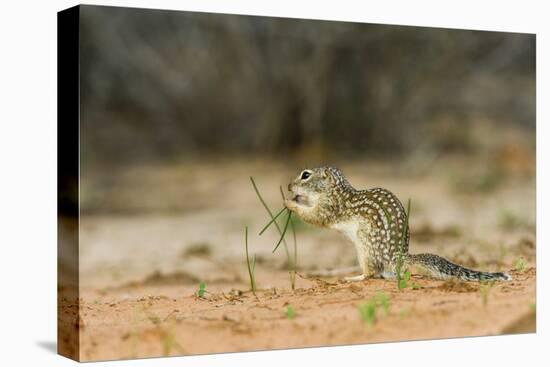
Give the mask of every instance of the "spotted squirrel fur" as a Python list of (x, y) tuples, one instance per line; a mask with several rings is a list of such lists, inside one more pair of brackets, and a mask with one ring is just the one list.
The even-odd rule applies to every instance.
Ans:
[(396, 278), (397, 265), (401, 247), (401, 258), (405, 267), (413, 266), (420, 268), (437, 279), (456, 278), (467, 281), (480, 281), (509, 280), (512, 278), (505, 272), (485, 272), (469, 269), (451, 262), (442, 257), (432, 254), (408, 254), (410, 235), (408, 225), (407, 214), (398, 198), (388, 190), (381, 188), (358, 190), (351, 186), (340, 170), (334, 167), (321, 167), (303, 170), (287, 187), (293, 196), (285, 201), (285, 206), (307, 223), (330, 229), (334, 229), (344, 234), (355, 246), (362, 275), (346, 278), (350, 281), (362, 280), (375, 277)]

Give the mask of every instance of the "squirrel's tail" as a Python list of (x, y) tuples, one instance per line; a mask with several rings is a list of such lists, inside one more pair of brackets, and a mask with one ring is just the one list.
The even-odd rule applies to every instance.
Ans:
[(512, 280), (511, 276), (503, 272), (483, 272), (469, 269), (451, 262), (442, 257), (432, 254), (408, 254), (405, 260), (405, 264), (417, 266), (430, 273), (434, 277), (438, 279), (447, 279), (455, 277), (465, 281), (482, 281), (505, 280)]

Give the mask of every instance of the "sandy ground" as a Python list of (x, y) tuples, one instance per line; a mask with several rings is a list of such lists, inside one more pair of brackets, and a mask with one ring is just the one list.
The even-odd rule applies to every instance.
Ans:
[[(83, 200), (91, 209), (81, 217), (80, 244), (80, 310), (62, 296), (59, 306), (61, 314), (77, 314), (81, 360), (94, 360), (210, 353), (484, 335), (535, 331), (536, 278), (535, 207), (535, 182), (532, 172), (525, 172), (522, 161), (518, 170), (506, 160), (504, 168), (487, 165), (466, 165), (462, 162), (430, 162), (430, 173), (419, 173), (418, 164), (389, 169), (371, 164), (344, 163), (340, 165), (355, 187), (387, 187), (404, 201), (413, 198), (411, 252), (434, 252), (466, 266), (490, 271), (507, 270), (514, 276), (513, 281), (487, 285), (433, 280), (414, 275), (406, 289), (398, 290), (394, 281), (376, 279), (347, 284), (334, 277), (307, 277), (313, 271), (353, 266), (356, 260), (353, 246), (338, 234), (297, 222), (298, 254), (298, 272), (295, 291), (291, 290), (285, 250), (270, 253), (279, 236), (272, 228), (260, 237), (256, 234), (269, 219), (253, 192), (248, 176), (254, 175), (268, 203), (275, 210), (281, 207), (279, 187), (295, 174), (295, 168), (257, 162), (190, 165), (131, 169), (105, 182), (89, 180), (82, 186)], [(250, 227), (250, 252), (257, 255), (256, 276), (258, 288), (255, 296), (250, 291), (244, 251), (244, 226)], [(374, 299), (374, 317), (362, 318), (361, 311)], [(206, 293), (200, 298), (197, 293), (201, 280), (206, 284)], [(97, 210), (109, 205), (109, 213)]]
[[(533, 307), (535, 295), (535, 269), (529, 268), (521, 272), (513, 272), (514, 281), (494, 284), (485, 291), (476, 283), (442, 282), (413, 277), (414, 287), (398, 290), (395, 283), (381, 280), (372, 280), (356, 283), (346, 283), (333, 280), (299, 279), (295, 291), (289, 290), (285, 273), (261, 274), (274, 280), (272, 288), (258, 290), (255, 296), (249, 291), (240, 291), (242, 284), (219, 284), (208, 286), (203, 298), (197, 297), (195, 286), (173, 285), (138, 285), (100, 292), (84, 292), (81, 313), (81, 355), (83, 360), (130, 358), (170, 355), (184, 355), (378, 342), (535, 332), (535, 312)], [(358, 307), (381, 294), (386, 295), (389, 304), (387, 311), (380, 305), (375, 308), (375, 319), (371, 324), (361, 318)], [(293, 316), (288, 314), (289, 306), (295, 311)]]

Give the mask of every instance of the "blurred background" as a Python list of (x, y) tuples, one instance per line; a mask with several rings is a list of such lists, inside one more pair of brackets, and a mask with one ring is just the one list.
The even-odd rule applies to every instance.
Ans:
[[(527, 249), (534, 262), (535, 198), (535, 35), (525, 34), (182, 12), (88, 6), (81, 6), (81, 255), (81, 282), (96, 286), (141, 279), (161, 281), (183, 272), (192, 279), (235, 279), (243, 268), (242, 232), (245, 225), (261, 228), (268, 220), (250, 185), (249, 176), (254, 176), (272, 208), (281, 207), (279, 186), (287, 183), (303, 167), (329, 164), (339, 166), (357, 188), (380, 186), (388, 188), (404, 201), (413, 198), (413, 253), (432, 248), (465, 263), (494, 268), (509, 266), (519, 255), (512, 249)], [(302, 269), (354, 264), (354, 248), (340, 237), (298, 223)], [(268, 268), (284, 269), (284, 256), (269, 254), (277, 233), (254, 240), (253, 250)], [(221, 263), (238, 265), (239, 271), (220, 270)]]
[(96, 165), (112, 165), (228, 154), (282, 155), (313, 149), (356, 158), (367, 155), (385, 159), (401, 157), (417, 149), (435, 152), (468, 152), (476, 148), (473, 127), (477, 124), (497, 124), (499, 129), (510, 125), (531, 131), (535, 128), (535, 35), (321, 21), (83, 6), (81, 29), (82, 91), (83, 123), (87, 129), (84, 137), (84, 162)]

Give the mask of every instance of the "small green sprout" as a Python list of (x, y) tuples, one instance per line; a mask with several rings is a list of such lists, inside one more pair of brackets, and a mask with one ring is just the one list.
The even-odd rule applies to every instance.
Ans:
[(384, 315), (387, 315), (389, 312), (389, 307), (390, 305), (388, 296), (384, 293), (382, 292), (378, 292), (377, 295), (377, 301), (378, 303), (382, 308), (384, 312)]
[(399, 282), (398, 287), (399, 289), (403, 289), (407, 288), (408, 284), (409, 279), (410, 281), (411, 275), (411, 274), (409, 270), (406, 270)]
[(251, 290), (254, 295), (256, 295), (256, 288), (255, 271), (256, 259), (256, 255), (254, 255), (252, 260), (251, 262), (249, 258), (248, 243), (248, 227), (245, 227), (245, 248), (247, 265), (250, 281)]
[(388, 315), (389, 311), (390, 304), (388, 296), (382, 292), (378, 291), (370, 300), (366, 302), (359, 305), (358, 308), (361, 318), (367, 326), (372, 326), (376, 322), (377, 318), (376, 312), (378, 307), (382, 307), (383, 312), (385, 316)]
[(286, 315), (287, 319), (292, 319), (296, 316), (294, 308), (292, 306), (288, 305), (286, 311)]
[(199, 285), (198, 294), (199, 297), (202, 298), (203, 298), (206, 291), (206, 285), (204, 281), (201, 281)]
[(524, 258), (522, 257), (521, 257), (517, 259), (515, 263), (515, 269), (520, 272), (524, 272), (526, 268), (526, 263)]
[(175, 337), (172, 331), (164, 331), (161, 336), (161, 340), (163, 352), (163, 355), (166, 356), (170, 355), (172, 349), (175, 343)]
[(365, 303), (359, 305), (358, 308), (360, 315), (361, 319), (364, 321), (367, 326), (373, 326), (376, 320), (376, 301), (372, 299), (371, 300)]

